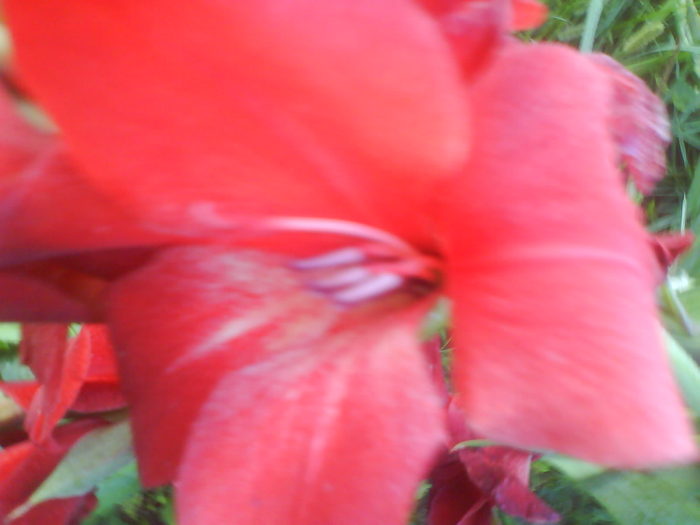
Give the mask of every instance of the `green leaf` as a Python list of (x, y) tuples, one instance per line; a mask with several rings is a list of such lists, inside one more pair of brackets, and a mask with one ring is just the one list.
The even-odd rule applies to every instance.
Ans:
[(687, 405), (696, 415), (700, 415), (700, 367), (684, 349), (675, 340), (668, 332), (664, 331), (664, 340), (675, 377), (681, 390), (684, 399)]
[(0, 341), (17, 344), (21, 338), (21, 334), (20, 325), (17, 323), (0, 323)]
[(32, 507), (46, 500), (84, 495), (94, 490), (97, 484), (130, 462), (134, 459), (131, 443), (131, 433), (128, 420), (92, 431), (77, 442), (51, 474), (31, 496), (27, 502), (13, 511), (10, 517), (15, 518), (22, 515)]
[(697, 525), (700, 521), (700, 503), (698, 499), (700, 492), (700, 469), (694, 466), (646, 473), (636, 472), (609, 471), (581, 482), (581, 486), (587, 490), (617, 519), (620, 525)]
[(567, 475), (567, 477), (573, 480), (580, 480), (600, 474), (605, 471), (605, 467), (566, 456), (555, 454), (547, 454), (540, 459), (542, 461), (553, 466), (558, 470)]
[(118, 509), (128, 501), (135, 499), (140, 495), (142, 488), (139, 481), (136, 462), (131, 462), (97, 485), (98, 506), (87, 519), (83, 521), (83, 525), (123, 525), (123, 521), (118, 516)]
[(497, 446), (500, 444), (491, 440), (481, 439), (476, 439), (472, 440), (469, 440), (458, 443), (453, 447), (451, 448), (450, 452), (455, 452), (467, 448), (477, 448), (491, 446)]
[(16, 361), (0, 361), (0, 380), (5, 381), (33, 381), (35, 378), (30, 368)]

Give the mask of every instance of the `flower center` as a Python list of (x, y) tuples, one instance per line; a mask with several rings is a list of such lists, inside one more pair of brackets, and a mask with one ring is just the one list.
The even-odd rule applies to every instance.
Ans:
[(441, 276), (441, 260), (437, 257), (421, 253), (408, 243), (388, 232), (369, 226), (347, 221), (328, 219), (288, 217), (266, 218), (259, 226), (269, 231), (289, 231), (340, 235), (358, 239), (364, 242), (327, 252), (311, 257), (293, 260), (290, 267), (303, 273), (306, 286), (338, 303), (350, 305), (361, 303), (397, 291), (409, 292), (418, 295), (426, 294), (438, 286)]

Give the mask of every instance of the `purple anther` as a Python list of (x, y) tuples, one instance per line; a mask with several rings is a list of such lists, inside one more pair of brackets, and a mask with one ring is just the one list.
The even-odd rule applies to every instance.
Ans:
[(336, 293), (332, 294), (332, 298), (340, 303), (349, 304), (356, 304), (367, 300), (372, 299), (399, 288), (404, 284), (404, 279), (396, 274), (388, 273), (382, 273), (369, 278), (351, 287), (342, 289)]
[(362, 249), (354, 247), (349, 247), (333, 251), (309, 258), (295, 260), (291, 263), (291, 267), (300, 270), (308, 270), (323, 269), (361, 263), (367, 260), (365, 253)]
[(318, 290), (326, 290), (346, 287), (357, 284), (369, 278), (372, 274), (366, 269), (360, 266), (355, 266), (344, 269), (323, 277), (309, 281), (306, 285)]

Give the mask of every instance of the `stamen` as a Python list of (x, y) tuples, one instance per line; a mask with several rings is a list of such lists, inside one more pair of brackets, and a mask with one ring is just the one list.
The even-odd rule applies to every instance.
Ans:
[(321, 269), (365, 262), (367, 258), (366, 254), (360, 248), (352, 247), (348, 247), (328, 252), (318, 256), (297, 260), (292, 263), (293, 268), (301, 270), (306, 270)]
[(354, 286), (344, 289), (337, 293), (331, 294), (331, 297), (337, 301), (344, 304), (355, 304), (378, 297), (384, 294), (399, 288), (404, 284), (404, 279), (396, 274), (385, 273), (376, 275)]
[(365, 280), (372, 275), (368, 270), (360, 266), (339, 271), (328, 276), (312, 280), (308, 284), (315, 289), (322, 290), (335, 289), (357, 284), (362, 281)]
[(331, 219), (296, 217), (271, 217), (248, 223), (245, 229), (253, 233), (300, 232), (341, 235), (361, 239), (364, 243), (331, 251), (314, 256), (291, 261), (289, 267), (304, 273), (304, 283), (307, 288), (323, 294), (330, 299), (342, 304), (351, 305), (370, 300), (402, 288), (409, 288), (411, 293), (420, 294), (429, 292), (439, 280), (440, 259), (423, 254), (398, 237), (380, 229), (348, 221)]
[(409, 253), (417, 253), (413, 247), (396, 236), (377, 228), (348, 221), (332, 219), (296, 217), (274, 217), (261, 220), (255, 226), (264, 230), (293, 231), (324, 233), (342, 235), (359, 238), (390, 246), (399, 251)]

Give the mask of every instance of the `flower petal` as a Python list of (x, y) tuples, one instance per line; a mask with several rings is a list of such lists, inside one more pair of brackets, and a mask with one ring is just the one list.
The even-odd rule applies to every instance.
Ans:
[(22, 171), (26, 165), (34, 159), (38, 152), (43, 150), (50, 141), (47, 136), (35, 130), (19, 116), (14, 102), (7, 92), (0, 85), (0, 192), (7, 178), (12, 178)]
[(458, 453), (470, 479), (477, 487), (491, 498), (492, 502), (505, 512), (509, 514), (523, 519), (530, 523), (552, 523), (560, 521), (560, 516), (541, 500), (528, 487), (532, 453), (500, 446), (481, 447), (461, 449)]
[(469, 513), (476, 514), (483, 523), (489, 524), (492, 505), (485, 494), (470, 481), (460, 461), (453, 455), (447, 455), (432, 472), (430, 477), (431, 487), (428, 504), (427, 525), (460, 525), (460, 521)]
[(42, 447), (30, 442), (25, 442), (14, 445), (0, 451), (0, 517), (4, 517), (17, 506), (23, 503), (51, 472), (76, 441), (88, 432), (100, 426), (102, 422), (95, 420), (84, 420), (59, 427), (54, 434), (55, 440), (51, 447)]
[(696, 455), (689, 426), (662, 347), (654, 301), (654, 260), (635, 209), (626, 199), (615, 163), (616, 157), (608, 125), (609, 84), (607, 76), (575, 52), (559, 46), (526, 46), (513, 44), (475, 87), (473, 104), (476, 109), (473, 159), (466, 175), (444, 194), (458, 196), (447, 204), (447, 227), (451, 227), (449, 276), (455, 304), (455, 378), (470, 425), (483, 436), (519, 447), (552, 449), (614, 467), (641, 467), (690, 460)]
[(27, 265), (21, 265), (0, 271), (0, 318), (4, 321), (35, 322), (93, 322), (99, 319), (99, 296), (103, 283), (98, 279), (68, 269), (58, 264), (47, 262)]
[(89, 364), (82, 384), (76, 398), (69, 408), (73, 411), (87, 413), (108, 411), (122, 408), (127, 404), (121, 389), (117, 367), (115, 352), (110, 341), (106, 325), (87, 325), (82, 326), (81, 330), (73, 344), (89, 347)]
[(43, 151), (23, 167), (23, 171), (10, 180), (3, 180), (6, 176), (5, 166), (0, 165), (0, 265), (10, 265), (47, 257), (81, 252), (139, 246), (151, 246), (173, 241), (173, 237), (149, 230), (137, 222), (111, 200), (91, 187), (62, 149), (56, 144)]
[(84, 382), (87, 373), (91, 355), (91, 350), (87, 333), (67, 341), (67, 326), (47, 324), (44, 325), (24, 325), (23, 330), (23, 341), (21, 347), (23, 358), (32, 368), (39, 379), (41, 386), (34, 397), (27, 414), (26, 427), (32, 441), (40, 443), (48, 440), (54, 428), (63, 417), (76, 398)]
[(55, 137), (35, 129), (19, 115), (15, 102), (0, 85), (0, 266), (11, 265), (52, 255), (72, 252), (137, 245), (163, 243), (168, 237), (160, 233), (149, 232), (132, 220), (107, 197), (98, 193), (79, 172), (75, 162), (71, 161), (61, 145)]
[(513, 15), (512, 28), (515, 30), (523, 30), (536, 28), (546, 20), (548, 10), (546, 6), (537, 0), (512, 0), (513, 10)]
[(61, 354), (64, 352), (68, 335), (68, 325), (59, 323), (43, 323), (39, 324), (23, 324), (22, 329), (22, 338), (19, 347), (20, 357), (23, 363), (28, 366), (41, 384), (47, 384), (60, 368)]
[[(412, 504), (414, 491), (445, 434), (440, 404), (415, 335), (425, 305), (389, 304), (353, 309), (337, 306), (304, 289), (296, 272), (285, 268), (285, 257), (213, 247), (172, 249), (114, 287), (111, 297), (111, 327), (122, 358), (126, 391), (131, 400), (137, 455), (146, 462), (144, 482), (167, 481), (167, 473), (156, 462), (165, 462), (172, 471), (186, 447), (176, 481), (180, 523), (220, 523), (235, 517), (236, 523), (297, 524), (317, 522), (403, 524)], [(160, 323), (137, 323), (143, 318), (160, 319)]]
[(401, 0), (320, 0), (236, 2), (210, 2), (201, 0), (136, 2), (116, 0), (107, 4), (81, 0), (58, 3), (8, 0), (5, 4), (22, 78), (58, 122), (70, 146), (99, 188), (141, 217), (168, 228), (194, 231), (231, 228), (233, 218), (248, 213), (364, 218), (403, 229), (413, 221), (415, 206), (429, 197), (426, 190), (462, 163), (466, 153), (466, 108), (459, 71), (436, 23), (415, 4)]
[[(299, 283), (284, 268), (283, 258), (234, 251), (224, 247), (190, 247), (165, 250), (150, 264), (114, 285), (110, 297), (110, 321), (112, 335), (121, 357), (124, 390), (130, 402), (135, 444), (142, 481), (147, 487), (172, 482), (191, 423), (214, 386), (228, 370), (262, 358), (267, 342), (283, 345), (292, 335), (316, 337), (325, 332), (338, 315), (337, 309), (318, 296), (300, 293)], [(287, 317), (295, 318), (296, 330), (289, 333)], [(229, 340), (244, 350), (227, 351)], [(280, 267), (265, 271), (274, 262)], [(171, 436), (167, 441), (160, 438), (165, 434)]]
[(105, 412), (125, 408), (127, 403), (120, 385), (112, 382), (91, 382), (83, 384), (77, 397), (70, 407), (71, 412), (90, 413)]
[(690, 249), (695, 239), (695, 235), (691, 232), (665, 232), (651, 235), (650, 242), (655, 254), (662, 273), (664, 277), (668, 269), (678, 258)]
[(15, 382), (0, 382), (0, 391), (11, 399), (21, 410), (26, 412), (28, 410), (33, 398), (40, 386), (36, 381), (17, 381)]
[(620, 159), (626, 171), (640, 191), (645, 194), (650, 194), (659, 180), (665, 176), (665, 151), (671, 140), (670, 126), (666, 109), (662, 100), (653, 93), (641, 79), (637, 77), (609, 56), (602, 54), (592, 54), (589, 58), (606, 73), (613, 88), (611, 103), (610, 125), (619, 150)]
[(93, 382), (118, 382), (119, 378), (115, 353), (114, 349), (109, 338), (109, 334), (106, 325), (95, 324), (91, 325), (83, 325), (76, 339), (75, 344), (81, 344), (89, 346), (90, 357), (89, 366), (86, 376), (86, 381)]
[(354, 524), (403, 524), (408, 516), (416, 488), (434, 454), (442, 434), (440, 413), (412, 334), (400, 319), (337, 333), (309, 348), (303, 348), (230, 372), (215, 388), (193, 430), (177, 480), (180, 521), (184, 524), (220, 522), (235, 514), (237, 524), (300, 524), (321, 523)]

